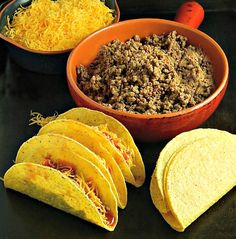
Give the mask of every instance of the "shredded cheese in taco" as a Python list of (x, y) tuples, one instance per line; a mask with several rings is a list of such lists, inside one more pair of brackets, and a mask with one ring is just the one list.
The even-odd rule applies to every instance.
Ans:
[(97, 129), (111, 142), (121, 153), (129, 167), (130, 168), (135, 166), (133, 162), (134, 154), (133, 150), (126, 146), (125, 145), (122, 141), (122, 139), (118, 137), (117, 136), (116, 134), (110, 131), (109, 130), (107, 124), (105, 124), (101, 125), (92, 127)]
[(102, 217), (103, 221), (108, 225), (112, 225), (115, 221), (115, 219), (110, 209), (103, 204), (99, 196), (99, 193), (96, 185), (92, 178), (90, 178), (86, 180), (84, 179), (83, 175), (78, 175), (74, 166), (64, 161), (53, 162), (51, 158), (50, 157), (46, 157), (43, 162), (42, 165), (53, 168), (59, 171), (68, 177), (75, 182), (80, 189), (81, 190), (85, 193), (94, 204), (97, 209)]
[(30, 114), (31, 118), (32, 117), (29, 121), (29, 125), (32, 125), (36, 124), (42, 127), (50, 122), (54, 120), (58, 117), (58, 113), (54, 113), (54, 115), (52, 116), (47, 117), (43, 117), (43, 115), (37, 112), (35, 112), (31, 111)]

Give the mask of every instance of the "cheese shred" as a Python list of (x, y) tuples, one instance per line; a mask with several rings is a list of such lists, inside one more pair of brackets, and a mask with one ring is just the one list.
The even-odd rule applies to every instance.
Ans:
[(99, 192), (95, 182), (92, 177), (91, 177), (86, 180), (82, 174), (78, 174), (75, 169), (71, 166), (69, 165), (65, 165), (59, 161), (57, 162), (53, 162), (49, 157), (44, 159), (43, 165), (49, 167), (53, 168), (59, 171), (76, 183), (77, 187), (79, 187), (82, 192), (91, 200), (97, 209), (104, 223), (108, 224), (107, 220), (107, 216), (106, 218), (107, 212), (111, 209), (104, 205), (99, 195)]
[(82, 40), (91, 33), (106, 26), (111, 24), (114, 20), (113, 14), (113, 10), (109, 9), (101, 0), (59, 0), (55, 1), (49, 0), (33, 0), (31, 4), (27, 7), (21, 6), (15, 13), (12, 20), (8, 17), (7, 24), (5, 27), (3, 34), (25, 47), (35, 50), (54, 51), (64, 50), (73, 48)]
[(44, 119), (43, 115), (37, 112), (32, 112), (31, 110), (30, 115), (32, 117), (29, 121), (29, 125), (32, 125), (36, 124), (42, 127), (52, 121), (56, 119), (58, 115), (58, 113), (56, 113), (52, 116), (46, 117)]

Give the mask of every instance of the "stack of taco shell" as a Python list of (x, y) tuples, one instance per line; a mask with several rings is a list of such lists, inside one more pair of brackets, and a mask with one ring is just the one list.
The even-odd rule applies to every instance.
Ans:
[(160, 153), (156, 166), (151, 179), (150, 190), (152, 201), (163, 217), (172, 228), (178, 231), (182, 232), (193, 222), (236, 185), (236, 136), (225, 131), (214, 129), (196, 129), (191, 131), (180, 134), (169, 142)]

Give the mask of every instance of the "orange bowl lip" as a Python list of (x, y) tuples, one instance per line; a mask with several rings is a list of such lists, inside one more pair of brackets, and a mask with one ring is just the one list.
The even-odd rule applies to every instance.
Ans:
[[(25, 47), (8, 37), (7, 37), (0, 32), (0, 38), (1, 38), (7, 42), (10, 43), (15, 46), (29, 52), (37, 54), (50, 55), (56, 55), (70, 52), (75, 48), (64, 49), (66, 50), (54, 51), (48, 51), (36, 50)], [(117, 16), (115, 20), (111, 25), (115, 23), (118, 23), (120, 19), (120, 10), (118, 5), (117, 0), (114, 0), (115, 6), (117, 12)], [(0, 20), (3, 12), (15, 2), (18, 0), (15, 0), (10, 2), (1, 10), (0, 15)], [(97, 30), (98, 31), (102, 29)], [(95, 32), (91, 33), (92, 34)]]
[[(68, 58), (67, 65), (67, 80), (70, 87), (72, 87), (75, 92), (94, 109), (100, 110), (104, 112), (125, 117), (140, 119), (153, 119), (170, 118), (187, 114), (199, 109), (208, 104), (217, 97), (227, 84), (228, 80), (229, 71), (229, 67), (227, 58), (224, 52), (217, 42), (212, 38), (198, 29), (194, 29), (181, 23), (173, 21), (155, 18), (142, 18), (138, 19), (134, 19), (122, 21), (118, 23), (113, 24), (109, 26), (99, 30), (91, 34), (83, 40), (73, 49)], [(131, 113), (124, 111), (112, 109), (102, 105), (93, 100), (82, 92), (77, 85), (72, 76), (72, 66), (71, 61), (74, 56), (74, 54), (81, 45), (88, 41), (95, 36), (99, 34), (117, 26), (122, 26), (134, 22), (145, 22), (149, 23), (153, 22), (160, 23), (166, 23), (183, 28), (196, 33), (202, 36), (214, 45), (214, 47), (218, 49), (223, 60), (224, 64), (224, 76), (220, 84), (210, 96), (206, 99), (200, 103), (186, 109), (176, 112), (164, 114), (139, 114)]]

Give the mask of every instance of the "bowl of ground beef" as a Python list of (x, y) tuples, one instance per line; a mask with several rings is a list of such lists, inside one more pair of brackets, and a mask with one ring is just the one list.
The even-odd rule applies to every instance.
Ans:
[(114, 24), (91, 35), (79, 44), (70, 54), (67, 64), (67, 76), (69, 89), (72, 96), (77, 105), (101, 111), (116, 118), (126, 126), (137, 140), (146, 141), (158, 141), (171, 138), (182, 132), (196, 128), (209, 118), (218, 106), (224, 95), (228, 81), (228, 64), (227, 59), (222, 49), (212, 38), (200, 31), (189, 27), (183, 24), (171, 21), (158, 19), (135, 19)]

